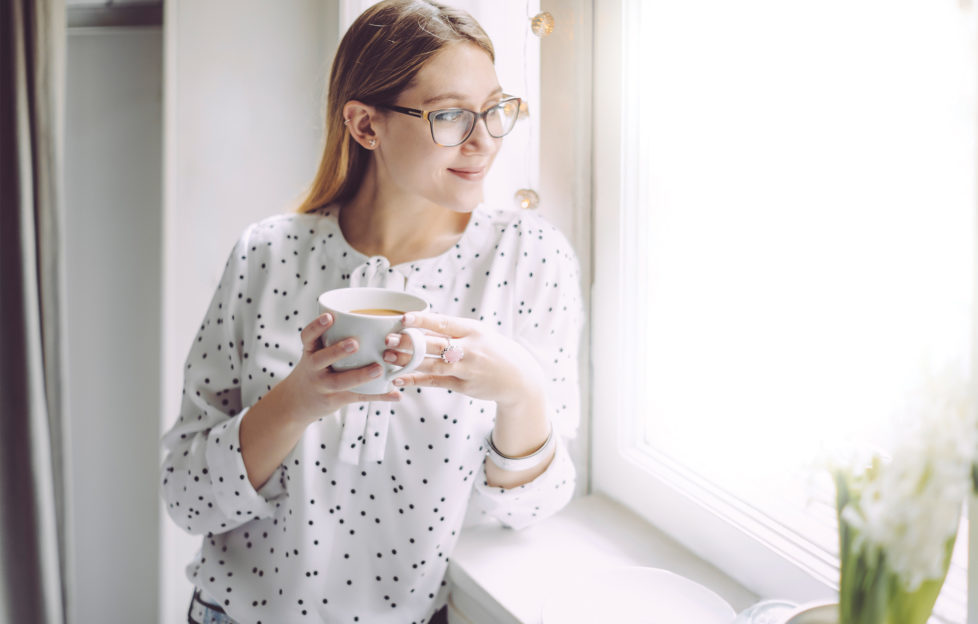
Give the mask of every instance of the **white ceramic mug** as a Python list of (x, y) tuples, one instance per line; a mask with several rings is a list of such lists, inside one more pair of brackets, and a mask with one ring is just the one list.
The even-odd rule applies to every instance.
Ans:
[[(426, 351), (426, 337), (418, 328), (405, 329), (400, 321), (405, 312), (420, 312), (428, 309), (428, 302), (412, 294), (380, 288), (363, 287), (336, 289), (322, 293), (318, 299), (320, 313), (329, 312), (335, 319), (323, 338), (324, 345), (329, 346), (350, 337), (356, 338), (360, 348), (354, 353), (341, 359), (332, 365), (333, 370), (342, 371), (364, 367), (376, 362), (384, 367), (384, 375), (351, 389), (351, 391), (363, 394), (384, 394), (392, 389), (391, 381), (397, 376), (414, 370), (424, 359)], [(392, 333), (403, 333), (411, 340), (413, 356), (406, 366), (400, 367), (384, 362), (383, 354), (386, 349), (385, 338)]]

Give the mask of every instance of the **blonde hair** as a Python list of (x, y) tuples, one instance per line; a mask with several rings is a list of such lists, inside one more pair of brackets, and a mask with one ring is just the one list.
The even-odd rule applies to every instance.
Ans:
[(331, 68), (326, 111), (326, 141), (317, 173), (298, 209), (300, 213), (313, 212), (331, 203), (347, 201), (358, 191), (371, 154), (352, 139), (344, 127), (343, 108), (349, 100), (357, 100), (369, 105), (393, 104), (400, 93), (409, 86), (423, 65), (433, 56), (448, 45), (459, 42), (470, 42), (485, 50), (494, 62), (494, 52), (490, 39), (478, 23), (467, 13), (430, 0), (385, 0), (372, 6), (357, 18), (341, 40)]

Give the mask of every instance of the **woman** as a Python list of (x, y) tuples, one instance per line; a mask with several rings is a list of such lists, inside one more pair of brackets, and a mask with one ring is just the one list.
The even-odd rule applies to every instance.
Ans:
[[(575, 430), (578, 409), (577, 349), (582, 319), (576, 259), (564, 236), (537, 216), (482, 208), (482, 181), (519, 111), (519, 101), (504, 94), (495, 76), (493, 46), (479, 25), (465, 13), (424, 0), (393, 0), (377, 4), (358, 18), (340, 43), (330, 76), (326, 144), (319, 171), (298, 214), (273, 217), (249, 227), (236, 245), (187, 359), (180, 418), (164, 438), (163, 493), (171, 518), (188, 532), (204, 535), (201, 550), (186, 571), (196, 588), (189, 621), (248, 622), (427, 622), (444, 617), (447, 561), (469, 509), (519, 529), (562, 508), (573, 494), (574, 471), (561, 438)], [(384, 395), (361, 395), (348, 391), (379, 373), (379, 365), (337, 373), (329, 366), (358, 347), (353, 339), (325, 348), (320, 340), (333, 322), (327, 313), (316, 318), (316, 297), (326, 290), (350, 286), (378, 286), (416, 293), (430, 302), (430, 311), (405, 316), (404, 324), (426, 330), (428, 357), (418, 369), (395, 380), (396, 389)], [(384, 358), (404, 365), (410, 355), (399, 350), (400, 335), (391, 335)]]

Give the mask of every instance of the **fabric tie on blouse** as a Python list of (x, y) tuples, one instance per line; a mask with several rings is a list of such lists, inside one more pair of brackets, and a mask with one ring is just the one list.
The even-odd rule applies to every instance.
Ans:
[(369, 258), (362, 264), (353, 269), (350, 274), (350, 287), (380, 287), (403, 292), (406, 288), (407, 276), (391, 266), (388, 259), (382, 256), (374, 256)]
[[(385, 451), (389, 426), (390, 410), (386, 404), (369, 402), (365, 405), (361, 403), (347, 405), (340, 409), (343, 425), (343, 429), (339, 451), (339, 459), (347, 464), (358, 465), (363, 461), (382, 461)], [(373, 256), (350, 272), (350, 287), (376, 287), (405, 292), (408, 277), (391, 266), (387, 258), (382, 256)]]

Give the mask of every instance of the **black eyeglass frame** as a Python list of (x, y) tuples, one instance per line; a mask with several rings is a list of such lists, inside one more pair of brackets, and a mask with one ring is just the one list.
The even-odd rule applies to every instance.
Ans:
[[(437, 146), (452, 147), (465, 143), (471, 135), (480, 119), (483, 121), (490, 136), (497, 138), (501, 138), (505, 136), (515, 128), (515, 121), (510, 129), (498, 136), (491, 131), (486, 120), (486, 116), (495, 109), (509, 102), (516, 102), (518, 110), (523, 100), (519, 97), (503, 94), (504, 99), (483, 111), (479, 112), (461, 108), (453, 108), (433, 110), (426, 110), (409, 108), (393, 105), (378, 104), (379, 107), (403, 114), (422, 119), (428, 122), (432, 139)], [(449, 145), (439, 143), (435, 138), (432, 114), (457, 111), (471, 113), (475, 117), (466, 135), (459, 142)], [(517, 121), (520, 116), (517, 112)]]

